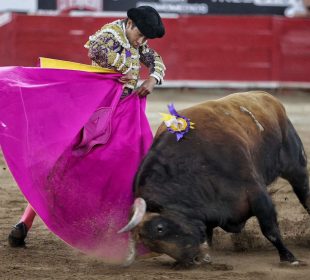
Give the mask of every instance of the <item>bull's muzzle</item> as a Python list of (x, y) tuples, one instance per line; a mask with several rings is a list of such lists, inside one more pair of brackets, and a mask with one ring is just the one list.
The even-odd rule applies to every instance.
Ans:
[(138, 225), (142, 220), (146, 212), (146, 203), (144, 199), (142, 198), (136, 198), (133, 205), (133, 214), (131, 219), (127, 225), (120, 230), (119, 229), (118, 233), (122, 233), (130, 231), (132, 229)]

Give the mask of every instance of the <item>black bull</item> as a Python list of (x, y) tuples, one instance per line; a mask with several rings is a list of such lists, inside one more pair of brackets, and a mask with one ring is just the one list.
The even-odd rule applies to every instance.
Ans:
[(191, 131), (178, 143), (175, 136), (166, 130), (164, 124), (159, 128), (152, 147), (142, 163), (136, 177), (134, 189), (136, 198), (134, 215), (129, 223), (121, 232), (131, 230), (134, 238), (142, 242), (151, 250), (158, 253), (165, 253), (184, 265), (202, 262), (205, 258), (207, 245), (211, 245), (213, 229), (219, 227), (228, 232), (239, 233), (249, 218), (256, 215), (263, 235), (277, 248), (281, 261), (293, 264), (299, 264), (296, 258), (285, 246), (281, 238), (274, 206), (265, 188), (279, 176), (288, 180), (302, 205), (310, 215), (310, 197), (306, 155), (301, 141), (285, 112), (284, 106), (275, 98), (266, 92), (249, 92), (232, 94), (218, 100), (206, 102), (179, 112), (195, 123), (195, 129)]

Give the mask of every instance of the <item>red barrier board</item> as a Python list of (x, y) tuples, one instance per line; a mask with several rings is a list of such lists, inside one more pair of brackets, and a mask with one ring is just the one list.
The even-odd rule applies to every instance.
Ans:
[[(167, 67), (165, 80), (176, 81), (182, 80), (191, 81), (272, 81), (303, 82), (310, 82), (310, 18), (299, 18), (291, 19), (279, 16), (180, 16), (176, 18), (165, 18), (166, 34), (164, 38), (149, 41), (150, 46), (161, 54)], [(0, 26), (0, 66), (17, 65), (32, 66), (36, 65), (38, 56), (42, 56), (85, 63), (90, 63), (87, 55), (87, 51), (83, 46), (89, 36), (106, 23), (115, 20), (115, 18), (108, 18), (57, 16), (31, 16), (14, 14), (10, 23)]]

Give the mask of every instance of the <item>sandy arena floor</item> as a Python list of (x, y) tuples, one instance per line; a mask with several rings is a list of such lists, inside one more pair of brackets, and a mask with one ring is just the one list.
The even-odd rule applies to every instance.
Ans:
[[(7, 237), (12, 225), (17, 221), (26, 204), (24, 199), (12, 178), (1, 156), (0, 161), (0, 279), (74, 279), (78, 280), (99, 279), (165, 280), (174, 279), (215, 279), (219, 280), (226, 279), (238, 280), (275, 279), (283, 280), (296, 279), (310, 279), (310, 218), (300, 205), (287, 182), (280, 179), (269, 188), (278, 213), (278, 218), (283, 237), (290, 250), (301, 260), (308, 262), (308, 266), (298, 267), (281, 266), (275, 249), (265, 239), (262, 235), (255, 219), (249, 220), (243, 234), (233, 235), (217, 229), (214, 239), (215, 245), (210, 254), (213, 259), (212, 265), (205, 265), (188, 270), (177, 270), (172, 268), (173, 260), (165, 256), (144, 260), (137, 261), (128, 268), (106, 265), (99, 260), (93, 259), (73, 250), (46, 229), (45, 225), (37, 219), (27, 239), (27, 247), (15, 249), (8, 246)], [(173, 102), (177, 110), (184, 108), (208, 99), (214, 99), (222, 96), (227, 92), (217, 90), (212, 93), (201, 90), (174, 90), (158, 90), (149, 98), (147, 113), (154, 131), (160, 122), (159, 112), (167, 112), (166, 104)], [(278, 96), (283, 102), (292, 121), (304, 144), (306, 152), (310, 157), (310, 94), (300, 94), (284, 93)]]

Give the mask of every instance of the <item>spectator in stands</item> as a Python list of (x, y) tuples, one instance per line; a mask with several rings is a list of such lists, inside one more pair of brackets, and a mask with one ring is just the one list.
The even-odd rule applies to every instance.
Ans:
[(310, 0), (293, 0), (290, 5), (286, 8), (284, 12), (285, 16), (290, 17), (303, 17), (310, 16)]
[(306, 16), (310, 17), (310, 0), (303, 0), (304, 6), (306, 10), (305, 16)]
[[(113, 69), (125, 75), (120, 78), (120, 82), (124, 84), (121, 98), (131, 95), (135, 89), (135, 93), (142, 97), (149, 94), (153, 91), (155, 84), (162, 84), (165, 71), (165, 67), (160, 55), (148, 46), (147, 39), (159, 38), (163, 37), (165, 33), (165, 29), (159, 14), (155, 9), (149, 6), (139, 6), (141, 7), (129, 9), (127, 13), (127, 18), (114, 21), (105, 25), (93, 35), (89, 39), (85, 46), (89, 50), (88, 54), (94, 65)], [(30, 205), (28, 205), (19, 223), (14, 226), (8, 237), (9, 244), (13, 247), (21, 247), (25, 245), (25, 239), (29, 230), (33, 223), (36, 214)], [(148, 78), (137, 88), (137, 84), (140, 70), (140, 61), (149, 68), (150, 74)]]

